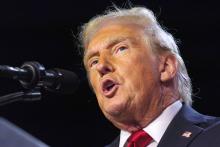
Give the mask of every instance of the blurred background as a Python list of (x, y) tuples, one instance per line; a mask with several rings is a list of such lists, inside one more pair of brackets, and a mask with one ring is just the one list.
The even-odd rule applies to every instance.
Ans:
[[(103, 12), (107, 7), (112, 6), (112, 2), (121, 7), (127, 6), (128, 2), (121, 0), (61, 0), (8, 0), (0, 2), (0, 65), (7, 65), (20, 67), (25, 61), (37, 61), (44, 65), (47, 69), (58, 67), (76, 72), (81, 77), (85, 77), (85, 73), (77, 47), (78, 43), (76, 36), (77, 36), (80, 26), (85, 23), (92, 17)], [(186, 64), (189, 74), (192, 79), (194, 94), (194, 102), (193, 107), (200, 112), (210, 115), (220, 116), (219, 83), (220, 59), (219, 55), (220, 11), (217, 0), (202, 1), (198, 0), (131, 0), (134, 6), (145, 6), (151, 9), (156, 15), (160, 23), (170, 32), (175, 36)], [(33, 102), (17, 102), (2, 106), (0, 106), (0, 115), (49, 145), (55, 147), (101, 147), (110, 142), (117, 136), (118, 130), (109, 123), (104, 117), (99, 109), (94, 95), (89, 88), (87, 81), (84, 79), (79, 88), (73, 95), (61, 95), (47, 92), (43, 92), (43, 96), (41, 101)], [(20, 83), (11, 79), (0, 78), (0, 94), (3, 95), (22, 90)]]

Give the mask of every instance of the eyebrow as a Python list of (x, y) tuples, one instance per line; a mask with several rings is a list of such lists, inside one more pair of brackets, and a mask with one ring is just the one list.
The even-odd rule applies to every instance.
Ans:
[[(130, 38), (126, 37), (118, 37), (116, 38), (107, 38), (102, 48), (108, 49), (117, 44)], [(93, 56), (97, 54), (98, 54), (98, 49), (90, 50), (88, 48), (84, 55), (85, 59), (84, 61), (86, 61), (92, 57)]]

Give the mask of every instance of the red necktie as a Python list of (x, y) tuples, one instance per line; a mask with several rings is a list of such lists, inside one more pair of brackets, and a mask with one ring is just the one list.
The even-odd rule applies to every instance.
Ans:
[(150, 144), (150, 143), (152, 140), (151, 136), (146, 133), (146, 132), (142, 130), (138, 130), (140, 131), (137, 131), (133, 133), (132, 134), (128, 139), (126, 143), (126, 147), (145, 147)]

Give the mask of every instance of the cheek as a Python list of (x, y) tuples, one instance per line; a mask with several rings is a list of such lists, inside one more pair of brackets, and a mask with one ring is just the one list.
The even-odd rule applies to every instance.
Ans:
[(128, 78), (128, 81), (132, 88), (133, 93), (134, 92), (136, 92), (137, 95), (142, 96), (146, 96), (153, 88), (156, 83), (157, 79), (157, 74), (155, 70), (155, 69), (152, 68), (152, 65), (148, 65), (147, 63), (143, 64), (144, 60), (141, 64), (140, 59), (139, 60), (135, 62), (137, 63), (131, 68), (130, 66), (131, 71), (129, 72), (128, 72), (127, 76), (131, 78)]

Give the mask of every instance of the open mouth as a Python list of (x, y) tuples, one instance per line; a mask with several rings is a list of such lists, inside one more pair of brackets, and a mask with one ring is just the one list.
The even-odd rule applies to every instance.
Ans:
[(107, 97), (112, 97), (116, 91), (118, 87), (118, 84), (114, 81), (110, 79), (106, 79), (108, 80), (104, 80), (102, 84), (102, 90), (103, 94)]

